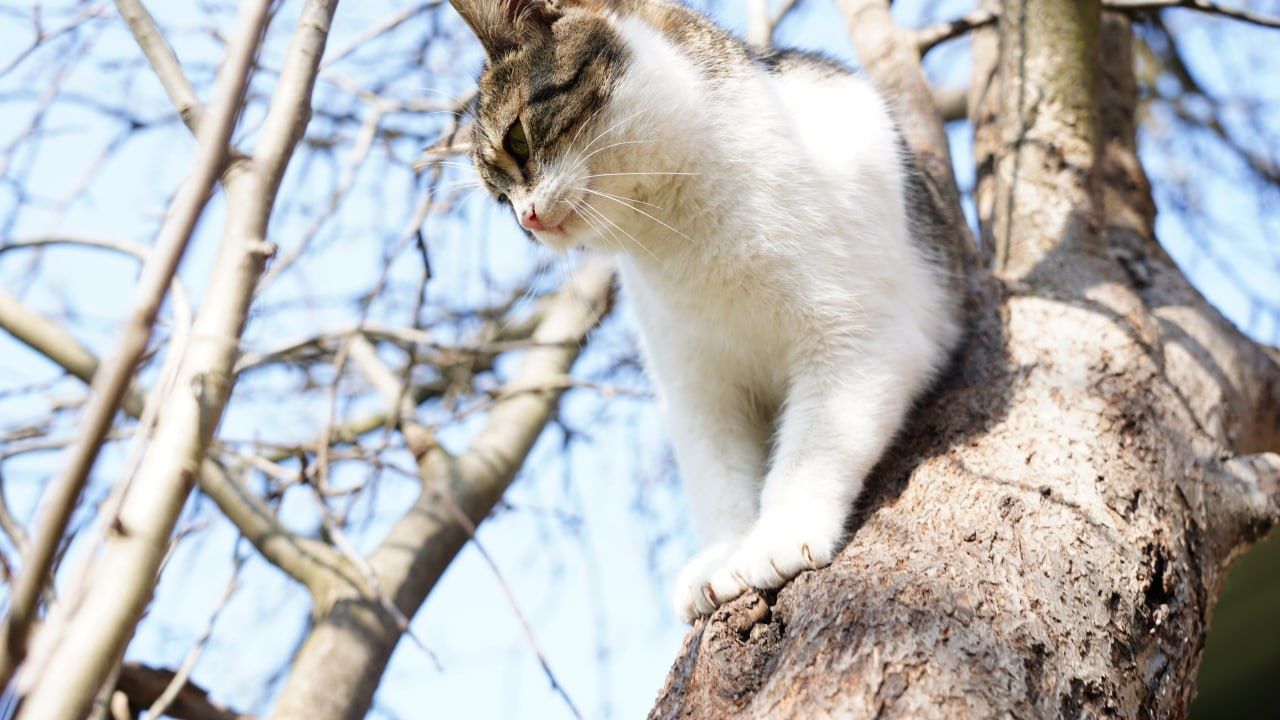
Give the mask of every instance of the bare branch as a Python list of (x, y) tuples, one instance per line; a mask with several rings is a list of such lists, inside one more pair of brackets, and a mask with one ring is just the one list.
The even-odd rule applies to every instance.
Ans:
[(991, 10), (979, 9), (956, 19), (921, 29), (916, 34), (916, 38), (920, 55), (924, 55), (938, 45), (966, 34), (974, 29), (992, 24), (999, 15)]
[(939, 113), (944, 121), (949, 122), (966, 119), (968, 112), (968, 88), (944, 88), (934, 87), (930, 90)]
[(404, 23), (428, 10), (436, 7), (442, 4), (443, 0), (428, 0), (398, 11), (375, 23), (354, 36), (343, 45), (333, 49), (327, 53), (320, 67), (324, 70), (337, 63), (379, 37), (398, 28)]
[(783, 21), (798, 5), (798, 0), (782, 0), (775, 12), (769, 13), (769, 0), (748, 0), (748, 21), (747, 40), (752, 44), (762, 48), (772, 45), (774, 35), (778, 27)]
[(115, 0), (118, 11), (129, 27), (158, 79), (174, 105), (183, 121), (194, 133), (198, 132), (205, 110), (183, 69), (175, 53), (150, 13), (139, 0)]
[(145, 265), (135, 295), (134, 308), (126, 324), (115, 355), (93, 379), (92, 397), (81, 421), (78, 442), (73, 447), (64, 473), (57, 478), (43, 502), (42, 523), (33, 541), (21, 574), (15, 583), (4, 634), (3, 657), (0, 661), (0, 679), (8, 680), (25, 655), (28, 630), (34, 618), (36, 601), (51, 569), (54, 555), (103, 441), (109, 431), (119, 405), (129, 389), (135, 367), (147, 347), (158, 312), (225, 159), (227, 144), (239, 115), (241, 100), (270, 2), (259, 0), (245, 6), (239, 21), (238, 41), (230, 48), (227, 61), (219, 74), (213, 119), (198, 131), (198, 146), (191, 173), (182, 186), (156, 238), (155, 248)]
[(369, 154), (385, 111), (381, 105), (375, 105), (370, 110), (360, 129), (338, 185), (330, 195), (323, 210), (315, 214), (295, 245), (279, 257), (266, 272), (259, 284), (258, 295), (287, 270), (304, 254), (324, 225), (338, 210), (341, 204), (354, 185), (358, 174)]
[[(47, 357), (77, 378), (91, 384), (99, 365), (98, 359), (68, 332), (57, 323), (28, 309), (16, 298), (0, 287), (0, 326), (20, 341)], [(144, 397), (135, 389), (128, 393), (122, 401), (123, 408), (132, 415), (141, 415)]]
[(1184, 8), (1210, 14), (1215, 14), (1243, 22), (1267, 28), (1280, 28), (1280, 18), (1266, 16), (1243, 9), (1205, 0), (1103, 0), (1104, 8), (1126, 12), (1167, 9), (1170, 8)]
[(26, 531), (11, 513), (4, 490), (4, 476), (0, 471), (0, 529), (20, 553), (26, 552), (28, 537)]
[(36, 36), (28, 47), (22, 50), (0, 69), (0, 77), (6, 75), (25, 61), (29, 56), (54, 39), (74, 31), (89, 21), (102, 16), (105, 9), (105, 3), (86, 7), (64, 25), (51, 31), (39, 30)]
[[(199, 474), (200, 487), (219, 507), (226, 516), (267, 560), (317, 593), (321, 592), (330, 576), (342, 575), (346, 571), (333, 549), (321, 542), (298, 537), (279, 524), (268, 508), (220, 464), (206, 459)], [(84, 382), (91, 383), (99, 363), (96, 357), (56, 323), (28, 310), (5, 292), (0, 289), (0, 325), (26, 344)], [(334, 430), (334, 441), (348, 441), (383, 426), (386, 416), (378, 415)], [(122, 403), (124, 410), (134, 418), (143, 413), (143, 395), (134, 387)], [(411, 397), (417, 400), (420, 390), (416, 388)]]
[[(138, 717), (134, 711), (140, 712), (153, 704), (156, 700), (173, 682), (177, 674), (174, 670), (152, 667), (136, 663), (125, 663), (117, 680), (115, 698), (124, 697), (124, 718)], [(181, 686), (168, 710), (169, 716), (181, 720), (251, 720), (251, 716), (238, 714), (211, 701), (206, 691), (188, 680)]]
[(440, 493), (438, 497), (452, 515), (454, 520), (464, 529), (470, 541), (496, 579), (525, 635), (527, 642), (539, 663), (551, 687), (561, 698), (572, 715), (580, 720), (582, 715), (551, 667), (549, 662), (541, 648), (533, 629), (521, 608), (514, 591), (503, 575), (496, 562), (476, 536), (477, 527), (462, 509), (453, 500), (447, 493)]
[[(540, 388), (569, 370), (580, 350), (566, 341), (582, 341), (609, 306), (612, 272), (607, 263), (596, 260), (576, 270), (575, 277), (548, 305), (532, 337), (547, 346), (528, 351), (507, 388), (513, 392), (493, 406), (478, 437), (466, 453), (453, 458), (437, 448), (426, 453), (419, 462), (425, 490), (413, 507), (398, 521), (369, 560), (382, 586), (406, 616), (412, 616), (470, 535), (438, 498), (445, 492), (475, 526), (481, 522), (500, 499), (552, 415), (562, 390), (519, 392), (521, 388)], [(363, 716), (384, 667), (401, 635), (395, 622), (376, 601), (365, 598), (342, 598), (327, 607), (298, 655), (276, 710), (277, 717), (309, 716), (317, 720)]]
[[(84, 592), (68, 599), (61, 611), (67, 622), (51, 643), (47, 663), (31, 672), (33, 686), (22, 708), (22, 718), (56, 718), (82, 715), (130, 635), (148, 597), (170, 533), (231, 391), (233, 363), (256, 281), (265, 261), (267, 227), (280, 179), (310, 114), (310, 97), (337, 0), (313, 0), (305, 5), (251, 162), (232, 165), (224, 179), (229, 209), (220, 251), (205, 295), (211, 300), (201, 307), (182, 366), (163, 410), (163, 418), (117, 516), (102, 518), (110, 536), (86, 581)], [(254, 0), (241, 8), (227, 66), (247, 71), (260, 37), (269, 2)], [(218, 94), (216, 118), (236, 116), (244, 77)], [(220, 121), (201, 123), (201, 135), (219, 127), (218, 143), (202, 142), (200, 146), (220, 160), (225, 153), (231, 128)]]
[(355, 578), (353, 571), (334, 549), (321, 541), (301, 537), (285, 528), (263, 502), (230, 473), (224, 466), (211, 460), (205, 460), (198, 477), (201, 490), (215, 502), (223, 513), (254, 546), (266, 560), (306, 586), (315, 598), (322, 597), (334, 582), (350, 582)]
[(174, 705), (182, 691), (188, 687), (189, 678), (212, 634), (218, 618), (240, 585), (240, 572), (243, 565), (243, 557), (236, 556), (231, 577), (213, 610), (204, 628), (188, 652), (179, 668), (162, 692), (148, 707), (146, 717), (151, 718), (163, 718)]
[[(153, 253), (152, 248), (143, 244), (106, 238), (80, 235), (63, 234), (0, 242), (0, 255), (13, 250), (61, 245), (70, 245), (105, 249), (131, 256), (147, 264)], [(193, 315), (189, 294), (179, 278), (175, 274), (172, 284), (173, 309), (175, 324), (184, 331), (190, 327)]]

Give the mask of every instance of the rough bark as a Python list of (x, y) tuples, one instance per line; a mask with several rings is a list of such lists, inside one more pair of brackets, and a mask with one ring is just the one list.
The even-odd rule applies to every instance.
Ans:
[(949, 376), (923, 405), (870, 480), (846, 548), (831, 568), (804, 574), (777, 593), (747, 595), (693, 627), (650, 717), (1176, 717), (1185, 716), (1212, 607), (1230, 561), (1273, 526), (1280, 511), (1280, 458), (1269, 452), (1280, 448), (1280, 367), (1196, 294), (1154, 240), (1152, 196), (1135, 153), (1128, 24), (1122, 17), (1102, 14), (1099, 3), (1021, 0), (1002, 3), (1000, 19), (975, 48), (976, 84), (970, 103), (977, 129), (978, 205), (985, 248), (994, 249), (995, 268), (975, 280), (970, 339)]

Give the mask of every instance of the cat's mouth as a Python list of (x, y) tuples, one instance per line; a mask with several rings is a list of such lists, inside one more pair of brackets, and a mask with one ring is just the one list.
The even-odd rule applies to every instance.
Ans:
[(538, 229), (531, 230), (532, 235), (540, 242), (555, 249), (563, 249), (573, 244), (572, 238), (583, 226), (583, 222), (577, 212), (570, 209), (567, 213), (551, 222), (544, 221)]
[(533, 231), (535, 235), (548, 235), (559, 236), (567, 234), (565, 230), (565, 225), (569, 218), (566, 218), (556, 225), (545, 225), (541, 228)]

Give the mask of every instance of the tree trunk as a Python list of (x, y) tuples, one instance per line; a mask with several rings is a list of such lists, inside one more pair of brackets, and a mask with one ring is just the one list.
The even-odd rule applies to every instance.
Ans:
[[(1270, 529), (1280, 513), (1280, 433), (1280, 370), (1264, 350), (1246, 339), (1192, 288), (1155, 241), (1153, 199), (1136, 155), (1133, 124), (1135, 100), (1127, 21), (1088, 1), (1020, 0), (1003, 3), (999, 23), (975, 41), (975, 87), (971, 96), (979, 180), (976, 192), (983, 246), (994, 267), (971, 279), (970, 339), (949, 376), (923, 405), (869, 481), (848, 546), (830, 568), (802, 575), (777, 593), (748, 594), (693, 627), (650, 717), (1174, 717), (1186, 715), (1210, 614), (1230, 561)], [(853, 18), (883, 12), (883, 3), (845, 3)], [(873, 77), (885, 77), (875, 58), (863, 57)]]

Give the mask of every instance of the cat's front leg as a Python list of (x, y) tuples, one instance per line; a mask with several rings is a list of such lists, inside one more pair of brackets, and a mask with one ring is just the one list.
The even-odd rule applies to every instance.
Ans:
[(777, 439), (775, 459), (764, 484), (761, 500), (761, 515), (730, 558), (709, 580), (709, 591), (722, 602), (739, 595), (749, 587), (772, 588), (780, 586), (804, 570), (822, 568), (831, 562), (843, 543), (845, 523), (867, 475), (886, 448), (901, 423), (916, 385), (890, 364), (857, 359), (844, 363), (825, 363), (797, 375), (790, 388)]
[(741, 388), (720, 377), (683, 377), (668, 393), (668, 421), (686, 493), (693, 516), (696, 533), (704, 549), (687, 563), (677, 578), (674, 594), (674, 607), (680, 617), (689, 622), (698, 616), (708, 614), (722, 601), (709, 591), (709, 580), (736, 551), (758, 514), (759, 495), (765, 460), (767, 432)]

